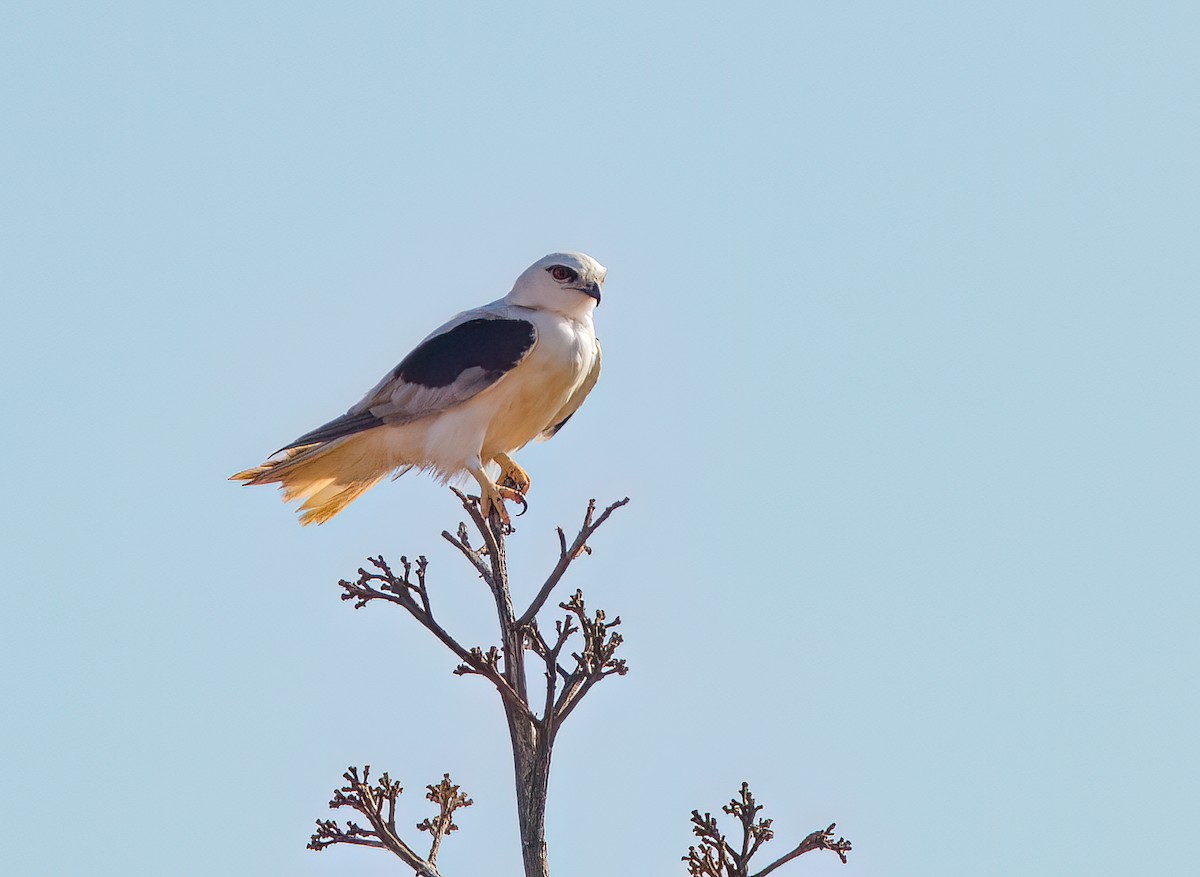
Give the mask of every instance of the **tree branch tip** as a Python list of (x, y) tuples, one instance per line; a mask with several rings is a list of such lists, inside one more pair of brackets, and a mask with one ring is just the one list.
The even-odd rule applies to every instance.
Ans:
[(757, 803), (748, 783), (743, 781), (737, 795), (721, 808), (724, 813), (738, 820), (742, 833), (742, 840), (739, 851), (728, 843), (720, 832), (716, 818), (707, 811), (702, 817), (697, 809), (691, 812), (692, 831), (700, 840), (699, 844), (691, 846), (682, 860), (687, 863), (689, 877), (721, 877), (725, 875), (752, 875), (756, 877), (766, 877), (784, 864), (806, 853), (819, 849), (833, 851), (845, 865), (852, 843), (843, 837), (831, 839), (837, 823), (831, 823), (827, 829), (815, 831), (806, 836), (796, 847), (760, 870), (752, 871), (749, 862), (764, 844), (774, 839), (773, 820), (757, 818), (763, 806)]

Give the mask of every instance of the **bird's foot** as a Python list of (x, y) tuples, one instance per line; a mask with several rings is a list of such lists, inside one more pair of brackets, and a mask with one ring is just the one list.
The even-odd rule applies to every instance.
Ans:
[(517, 516), (524, 514), (527, 509), (527, 503), (521, 493), (514, 489), (501, 484), (494, 484), (481, 491), (482, 495), (480, 499), (480, 512), (484, 518), (499, 524), (505, 534), (512, 533), (511, 518), (504, 505), (505, 500), (512, 501), (520, 505), (521, 509)]
[(498, 484), (511, 488), (521, 495), (527, 494), (531, 486), (531, 479), (527, 472), (515, 462), (512, 458), (505, 454), (498, 454), (493, 460), (502, 468)]

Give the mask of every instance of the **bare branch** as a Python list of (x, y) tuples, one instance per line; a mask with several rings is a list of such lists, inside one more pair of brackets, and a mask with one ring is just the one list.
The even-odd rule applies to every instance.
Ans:
[[(493, 528), (490, 521), (484, 518), (479, 509), (478, 498), (469, 496), (456, 488), (452, 487), (450, 489), (460, 501), (484, 540), (484, 548), (479, 552), (494, 558), (501, 553), (500, 544), (497, 538), (497, 533)], [(506, 533), (501, 533), (502, 536), (512, 532), (511, 526)]]
[(691, 816), (694, 834), (700, 838), (698, 846), (691, 846), (683, 861), (687, 863), (690, 877), (764, 877), (783, 865), (803, 854), (818, 849), (825, 849), (835, 852), (844, 864), (847, 860), (847, 853), (851, 851), (851, 843), (843, 838), (833, 839), (834, 823), (826, 829), (810, 833), (798, 846), (763, 869), (751, 874), (749, 862), (764, 843), (773, 840), (772, 820), (757, 818), (762, 806), (757, 804), (748, 784), (743, 783), (738, 795), (722, 808), (725, 813), (737, 818), (742, 835), (740, 852), (731, 846), (720, 832), (716, 818), (710, 813), (701, 814), (693, 809)]
[(553, 646), (548, 643), (537, 628), (536, 622), (531, 626), (529, 639), (531, 649), (542, 658), (545, 666), (545, 696), (542, 715), (542, 721), (548, 734), (552, 739), (555, 726), (554, 708), (559, 677), (566, 681), (570, 681), (571, 675), (557, 662), (567, 641), (578, 629), (573, 623), (570, 614), (564, 620), (556, 622), (557, 635)]
[(794, 849), (770, 865), (756, 873), (753, 877), (764, 877), (779, 867), (805, 853), (822, 849), (829, 850), (837, 854), (843, 864), (847, 863), (847, 853), (852, 850), (851, 842), (839, 836), (837, 840), (833, 840), (833, 833), (836, 828), (836, 823), (831, 823), (827, 829), (814, 831), (809, 835)]
[(439, 814), (432, 819), (426, 819), (417, 825), (418, 830), (427, 831), (432, 835), (431, 849), (427, 858), (431, 864), (436, 864), (437, 855), (443, 838), (452, 832), (458, 830), (458, 826), (453, 822), (453, 816), (456, 810), (470, 806), (474, 803), (466, 794), (461, 792), (459, 786), (451, 782), (449, 774), (444, 774), (442, 781), (436, 785), (427, 786), (427, 799), (439, 805)]
[(733, 853), (719, 829), (716, 819), (707, 811), (702, 817), (698, 810), (693, 810), (691, 816), (693, 831), (700, 839), (700, 846), (689, 847), (689, 854), (683, 860), (688, 863), (690, 877), (722, 877), (723, 871), (732, 876), (736, 872), (726, 869), (733, 866)]
[(746, 863), (762, 844), (772, 839), (774, 835), (771, 829), (772, 820), (766, 819), (756, 821), (757, 814), (762, 810), (762, 806), (757, 804), (747, 784), (743, 783), (739, 792), (739, 797), (732, 800), (722, 808), (724, 813), (737, 817), (741, 824), (743, 835), (742, 849), (739, 858), (740, 863)]
[(442, 531), (442, 537), (460, 551), (475, 568), (482, 578), (488, 581), (491, 575), (491, 566), (485, 562), (480, 552), (469, 547), (465, 525), (460, 524), (457, 536), (452, 535), (447, 531)]
[[(365, 568), (358, 568), (359, 578), (353, 582), (342, 579), (338, 583), (344, 592), (341, 596), (342, 601), (355, 600), (354, 609), (361, 609), (373, 600), (382, 600), (403, 605), (408, 583), (398, 582), (383, 558), (368, 557), (368, 561), (379, 569), (379, 573), (368, 572)], [(371, 585), (372, 582), (382, 582), (381, 587), (376, 588)]]
[(395, 821), (395, 802), (403, 790), (399, 784), (391, 780), (385, 771), (376, 786), (369, 782), (370, 766), (363, 767), (361, 778), (358, 769), (352, 766), (342, 775), (348, 784), (335, 790), (329, 805), (331, 809), (349, 807), (364, 815), (372, 826), (369, 830), (349, 821), (345, 830), (341, 829), (335, 820), (316, 820), (317, 830), (311, 838), (307, 848), (318, 851), (338, 843), (386, 848), (422, 877), (440, 877), (433, 860), (422, 858), (397, 835)]
[(596, 507), (595, 500), (590, 500), (579, 532), (568, 548), (562, 528), (557, 528), (560, 545), (560, 557), (556, 565), (535, 597), (528, 608), (517, 621), (518, 627), (529, 624), (541, 609), (573, 561), (583, 554), (590, 554), (591, 550), (586, 543), (593, 533), (603, 525), (614, 511), (628, 504), (630, 498), (626, 497), (609, 505), (600, 515), (593, 520)]
[(558, 645), (559, 650), (574, 631), (570, 628), (574, 622), (584, 639), (582, 652), (571, 654), (575, 661), (575, 669), (567, 675), (565, 685), (552, 713), (554, 725), (561, 724), (595, 683), (609, 675), (624, 675), (629, 671), (625, 661), (613, 656), (623, 641), (623, 636), (611, 630), (621, 623), (619, 616), (611, 622), (606, 621), (606, 613), (599, 609), (591, 616), (587, 614), (581, 591), (577, 590), (567, 602), (558, 605), (569, 613), (560, 625)]
[(485, 678), (491, 678), (491, 674), (486, 671), (489, 669), (499, 676), (500, 652), (496, 646), (492, 646), (485, 652), (479, 647), (472, 647), (469, 654), (473, 660), (470, 664), (461, 664), (453, 671), (455, 675), (469, 675), (473, 674), (485, 676)]
[[(373, 600), (382, 600), (400, 605), (453, 652), (467, 669), (457, 675), (475, 674), (486, 678), (511, 705), (533, 721), (534, 717), (527, 704), (496, 666), (481, 660), (479, 649), (467, 649), (443, 628), (432, 615), (425, 577), (428, 561), (421, 555), (414, 564), (402, 556), (400, 561), (404, 571), (402, 576), (395, 575), (383, 557), (368, 557), (368, 562), (379, 571), (372, 572), (359, 568), (359, 578), (353, 582), (342, 580), (338, 582), (345, 592), (340, 596), (343, 601), (355, 600), (355, 608), (361, 608)], [(380, 582), (379, 587), (373, 587), (372, 582)], [(415, 581), (412, 575), (414, 568), (416, 572)]]

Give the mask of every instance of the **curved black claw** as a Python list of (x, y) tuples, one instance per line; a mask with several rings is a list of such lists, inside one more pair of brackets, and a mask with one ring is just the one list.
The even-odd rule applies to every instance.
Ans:
[(519, 495), (512, 501), (519, 503), (521, 510), (514, 516), (519, 517), (526, 513), (528, 509), (528, 504), (523, 495)]

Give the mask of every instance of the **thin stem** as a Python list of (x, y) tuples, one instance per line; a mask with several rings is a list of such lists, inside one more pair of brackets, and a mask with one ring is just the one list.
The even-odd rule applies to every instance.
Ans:
[(545, 604), (553, 590), (562, 578), (572, 562), (584, 553), (591, 553), (586, 542), (598, 528), (603, 525), (615, 510), (629, 503), (629, 497), (610, 504), (594, 521), (595, 501), (590, 499), (581, 529), (568, 549), (562, 529), (557, 529), (560, 545), (560, 557), (554, 568), (529, 606), (517, 621), (518, 626), (529, 624)]
[(752, 877), (764, 877), (788, 862), (804, 854), (815, 850), (824, 849), (830, 850), (836, 853), (844, 864), (848, 861), (846, 855), (851, 849), (850, 842), (840, 838), (836, 842), (832, 840), (832, 835), (837, 823), (833, 823), (826, 829), (812, 832), (795, 848), (760, 871), (756, 872)]

